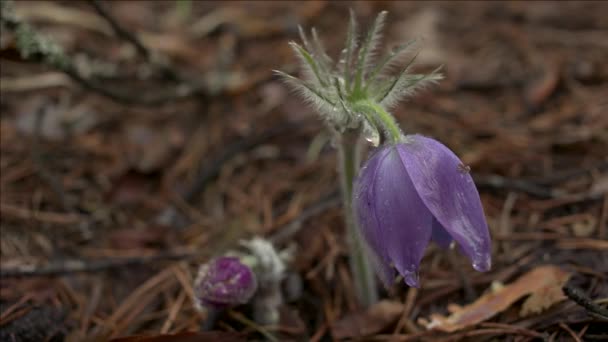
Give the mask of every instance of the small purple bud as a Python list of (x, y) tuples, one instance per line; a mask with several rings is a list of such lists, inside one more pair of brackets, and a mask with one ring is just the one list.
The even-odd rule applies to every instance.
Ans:
[(201, 266), (199, 269), (194, 288), (196, 299), (196, 305), (200, 310), (204, 307), (211, 307), (215, 309), (222, 309), (246, 303), (251, 299), (257, 288), (257, 283), (255, 275), (250, 268), (242, 263), (238, 257), (218, 257)]
[(463, 251), (472, 261), (473, 267), (479, 271), (488, 271), (491, 266), (491, 242), (479, 195), (468, 169), (453, 152), (436, 140), (417, 135), (408, 135), (400, 144), (386, 145), (378, 149), (361, 170), (353, 194), (353, 204), (361, 233), (367, 243), (372, 260), (382, 281), (388, 287), (393, 281), (395, 273), (393, 267), (402, 275), (409, 286), (419, 287), (418, 274), (419, 265), (428, 244), (432, 240), (442, 247), (448, 247), (454, 239)]

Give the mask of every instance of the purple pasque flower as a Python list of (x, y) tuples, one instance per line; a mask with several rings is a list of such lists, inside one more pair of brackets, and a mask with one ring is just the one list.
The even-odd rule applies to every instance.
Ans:
[(395, 144), (386, 144), (377, 150), (360, 171), (353, 194), (353, 205), (361, 234), (366, 242), (378, 274), (387, 287), (392, 283), (395, 275), (394, 268), (402, 275), (409, 286), (419, 287), (418, 268), (428, 243), (433, 240), (443, 247), (448, 247), (454, 239), (462, 250), (471, 260), (474, 268), (479, 271), (488, 271), (491, 266), (491, 242), (479, 195), (468, 169), (451, 150), (436, 140), (419, 135), (409, 135), (404, 137), (402, 142)]
[(195, 305), (200, 309), (204, 307), (211, 307), (217, 309), (221, 309), (247, 303), (253, 296), (257, 288), (257, 281), (254, 272), (237, 257), (219, 257), (209, 261), (209, 262), (200, 266), (194, 286), (196, 301)]

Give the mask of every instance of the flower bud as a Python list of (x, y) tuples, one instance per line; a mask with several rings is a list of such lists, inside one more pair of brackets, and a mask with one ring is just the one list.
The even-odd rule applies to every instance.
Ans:
[(221, 309), (247, 303), (253, 296), (257, 288), (257, 281), (255, 275), (250, 268), (242, 263), (238, 257), (218, 257), (200, 266), (194, 288), (196, 300), (195, 305), (200, 310), (204, 310), (205, 307), (211, 307), (217, 309)]

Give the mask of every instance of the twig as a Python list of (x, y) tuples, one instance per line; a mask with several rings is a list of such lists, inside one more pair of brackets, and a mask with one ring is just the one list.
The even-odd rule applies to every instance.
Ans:
[(511, 179), (496, 175), (480, 175), (474, 176), (474, 180), (477, 186), (490, 188), (520, 191), (539, 198), (554, 198), (561, 194), (557, 192), (528, 181), (516, 179)]
[(40, 35), (29, 25), (16, 17), (10, 1), (5, 0), (0, 2), (2, 8), (0, 20), (3, 26), (15, 33), (16, 39), (16, 45), (23, 59), (30, 61), (43, 63), (64, 73), (84, 88), (102, 95), (121, 103), (136, 105), (154, 106), (194, 96), (206, 96), (206, 86), (202, 84), (189, 84), (183, 83), (155, 94), (147, 94), (141, 91), (136, 94), (132, 94), (119, 90), (103, 86), (86, 78), (80, 74), (68, 56), (64, 53), (63, 49), (52, 41)]
[(485, 322), (480, 324), (480, 327), (487, 328), (502, 328), (506, 330), (513, 331), (521, 332), (524, 335), (526, 335), (530, 337), (540, 338), (544, 337), (544, 334), (537, 332), (538, 331), (528, 329), (520, 326), (501, 323), (493, 322)]
[(83, 77), (72, 67), (64, 69), (60, 69), (83, 87), (91, 91), (96, 92), (118, 102), (126, 104), (134, 105), (155, 106), (164, 104), (173, 101), (185, 99), (196, 95), (205, 96), (204, 86), (178, 86), (165, 89), (158, 93), (150, 95), (146, 95), (146, 93), (130, 94), (126, 94), (106, 88)]
[(340, 195), (338, 189), (336, 189), (327, 195), (319, 200), (317, 203), (306, 209), (301, 212), (300, 215), (290, 222), (276, 229), (276, 233), (269, 237), (269, 240), (274, 244), (279, 244), (287, 242), (295, 234), (299, 231), (305, 221), (331, 208), (336, 207), (341, 203)]
[(69, 203), (62, 185), (52, 174), (46, 167), (46, 164), (40, 152), (40, 140), (42, 125), (44, 118), (47, 113), (44, 109), (40, 109), (36, 114), (33, 140), (31, 146), (31, 157), (35, 165), (40, 178), (44, 180), (55, 194), (61, 204), (62, 208), (65, 212), (72, 212), (72, 207)]
[(141, 54), (145, 59), (150, 59), (151, 55), (149, 51), (139, 40), (136, 36), (121, 26), (107, 10), (101, 0), (90, 0), (91, 5), (92, 5), (99, 15), (103, 17), (108, 23), (114, 31), (116, 35), (128, 41), (135, 46), (139, 54)]
[[(499, 336), (504, 337), (508, 335), (518, 335), (529, 336), (526, 331), (500, 328), (482, 328), (478, 329), (462, 332), (450, 334), (443, 338), (436, 338), (432, 341), (449, 342), (453, 341), (470, 340), (481, 340), (478, 336), (491, 335)], [(466, 339), (471, 338), (473, 339)]]
[(148, 255), (131, 257), (108, 258), (93, 260), (83, 260), (77, 259), (54, 261), (45, 266), (26, 265), (8, 268), (0, 268), (0, 278), (17, 277), (27, 277), (56, 276), (75, 273), (86, 272), (96, 272), (114, 268), (130, 266), (141, 265), (160, 260), (178, 260), (189, 259), (200, 255), (202, 253), (184, 252), (167, 252), (154, 255)]
[(458, 256), (455, 250), (451, 248), (447, 258), (453, 269), (456, 272), (462, 286), (465, 299), (468, 302), (470, 302), (477, 298), (477, 295), (475, 290), (468, 275), (465, 273), (456, 260), (458, 260)]
[(604, 172), (608, 170), (608, 161), (602, 161), (591, 166), (587, 167), (550, 174), (542, 177), (534, 182), (541, 185), (550, 185), (568, 180), (574, 178), (581, 176), (586, 176), (595, 171), (600, 172)]
[[(410, 319), (409, 316), (411, 312), (414, 307), (414, 302), (416, 301), (418, 294), (418, 288), (408, 288), (405, 303), (401, 316), (398, 322), (393, 331), (393, 335), (398, 335), (404, 328), (408, 328), (408, 324), (413, 324)], [(414, 331), (408, 331), (411, 332), (416, 332)]]
[(574, 341), (578, 342), (582, 342), (582, 341), (578, 336), (568, 325), (563, 322), (559, 322), (559, 326), (564, 330), (572, 337)]
[(305, 123), (299, 122), (294, 122), (277, 125), (259, 134), (242, 139), (225, 147), (219, 155), (204, 164), (205, 166), (200, 169), (195, 181), (189, 189), (182, 195), (185, 200), (190, 201), (198, 194), (202, 191), (207, 183), (218, 175), (222, 167), (225, 163), (241, 153), (251, 150), (257, 146), (281, 134), (285, 134), (290, 132), (296, 128), (302, 127)]
[(212, 331), (216, 324), (220, 318), (225, 313), (224, 310), (217, 309), (212, 307), (208, 307), (206, 312), (206, 316), (205, 320), (201, 323), (200, 327), (200, 331), (204, 332), (207, 331)]
[(579, 305), (586, 309), (589, 315), (602, 320), (608, 320), (608, 309), (599, 305), (586, 295), (583, 290), (570, 284), (565, 284), (562, 289), (565, 295), (570, 299)]
[[(206, 184), (217, 176), (224, 164), (239, 154), (253, 149), (257, 146), (281, 134), (287, 133), (298, 127), (306, 124), (301, 122), (293, 122), (275, 126), (257, 135), (253, 135), (244, 139), (239, 140), (227, 146), (215, 157), (210, 160), (203, 163), (192, 185), (184, 191), (179, 194), (185, 202), (191, 202), (204, 189)], [(161, 224), (172, 226), (182, 226), (184, 221), (177, 207), (173, 205), (170, 205), (157, 216), (156, 221)]]
[(61, 225), (71, 225), (80, 224), (85, 218), (84, 216), (74, 213), (62, 213), (46, 211), (38, 211), (32, 210), (19, 206), (4, 203), (0, 203), (0, 216), (4, 219), (33, 220), (46, 223)]
[(106, 8), (101, 0), (90, 0), (91, 4), (99, 15), (105, 19), (111, 27), (117, 36), (127, 41), (132, 44), (140, 55), (144, 57), (147, 62), (159, 68), (166, 77), (174, 81), (183, 82), (175, 71), (166, 64), (158, 63), (154, 58), (154, 54), (138, 39), (136, 35), (131, 33), (120, 24)]
[(228, 310), (228, 315), (232, 318), (248, 327), (253, 329), (261, 334), (269, 341), (274, 342), (278, 341), (276, 337), (274, 336), (264, 328), (260, 326), (246, 317), (242, 314), (232, 310)]

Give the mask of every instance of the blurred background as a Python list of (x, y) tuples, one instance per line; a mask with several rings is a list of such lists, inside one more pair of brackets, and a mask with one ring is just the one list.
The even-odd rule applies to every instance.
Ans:
[[(1, 248), (0, 339), (16, 341), (59, 340), (102, 340), (134, 334), (163, 334), (197, 330), (204, 317), (193, 308), (192, 280), (200, 263), (237, 245), (239, 239), (263, 235), (279, 248), (296, 247), (284, 285), (285, 298), (279, 326), (262, 328), (228, 317), (215, 328), (219, 331), (245, 333), (232, 338), (260, 338), (259, 329), (267, 329), (280, 340), (328, 340), (366, 337), (377, 340), (482, 340), (497, 336), (519, 341), (543, 338), (554, 340), (590, 340), (606, 337), (596, 316), (560, 292), (566, 283), (597, 305), (605, 305), (608, 294), (608, 153), (608, 2), (469, 2), (179, 1), (2, 1), (2, 30), (0, 38), (0, 226)], [(405, 132), (429, 135), (451, 147), (472, 170), (481, 195), (494, 243), (493, 271), (483, 274), (474, 272), (465, 257), (431, 247), (421, 266), (421, 290), (397, 287), (383, 292), (384, 305), (361, 311), (354, 298), (337, 186), (335, 151), (316, 113), (287, 89), (271, 70), (278, 69), (297, 75), (297, 61), (287, 43), (298, 39), (298, 26), (316, 27), (331, 56), (337, 56), (345, 41), (349, 8), (355, 11), (364, 30), (380, 10), (389, 10), (384, 49), (414, 38), (421, 40), (416, 71), (430, 71), (442, 64), (446, 79), (403, 102), (393, 112)], [(487, 309), (494, 314), (480, 325), (466, 325), (451, 333), (427, 330), (430, 314), (449, 314), (457, 306), (476, 301), (493, 286), (506, 286), (540, 265), (557, 265), (564, 274), (540, 289), (530, 314), (521, 314), (522, 301)], [(535, 284), (548, 279), (542, 272), (530, 281)], [(206, 339), (228, 340), (227, 334)]]

